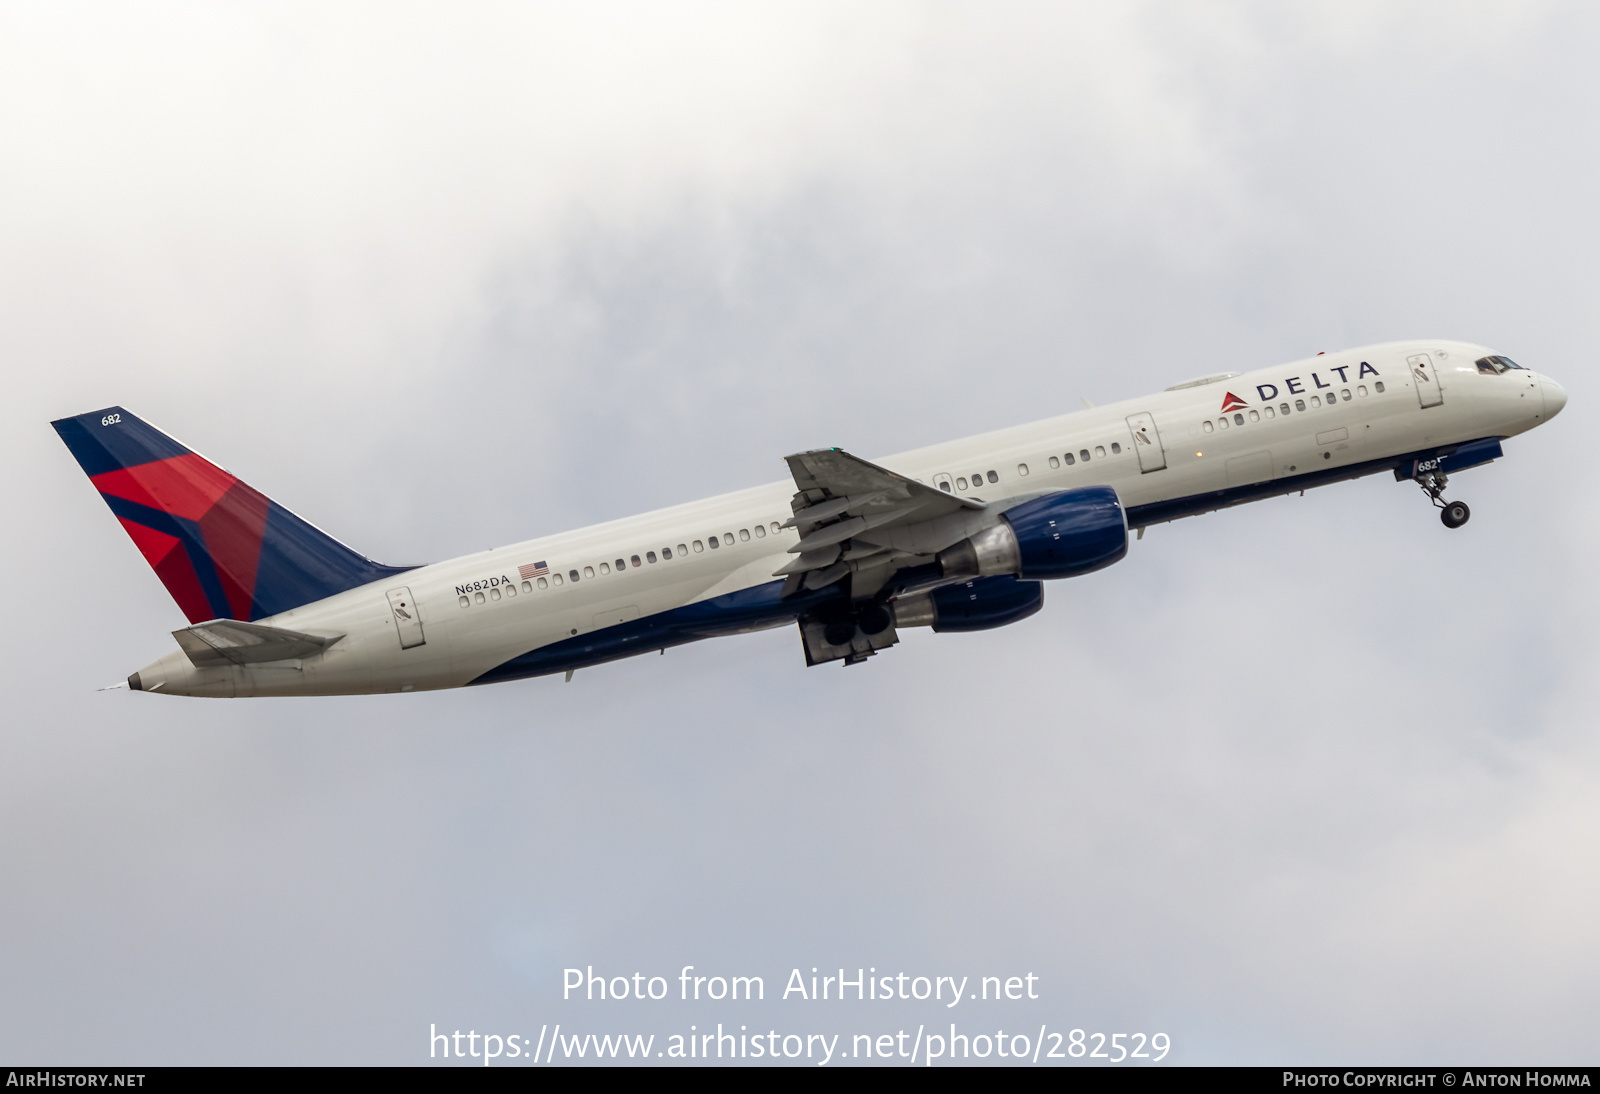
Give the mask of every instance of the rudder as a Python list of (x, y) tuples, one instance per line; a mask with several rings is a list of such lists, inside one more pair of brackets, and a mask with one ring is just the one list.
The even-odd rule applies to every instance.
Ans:
[(51, 423), (191, 623), (214, 619), (257, 620), (411, 569), (378, 564), (327, 535), (217, 466), (118, 406), (55, 421)]

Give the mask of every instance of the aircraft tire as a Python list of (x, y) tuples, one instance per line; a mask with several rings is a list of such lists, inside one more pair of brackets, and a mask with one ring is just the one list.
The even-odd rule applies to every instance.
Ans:
[(889, 628), (893, 621), (887, 609), (882, 606), (874, 604), (868, 607), (861, 613), (859, 622), (862, 632), (870, 636), (876, 636)]
[(845, 619), (831, 621), (824, 630), (824, 640), (834, 646), (842, 646), (850, 644), (856, 633), (857, 627), (854, 620)]
[(1441, 511), (1441, 521), (1447, 528), (1456, 529), (1466, 524), (1470, 518), (1470, 509), (1464, 502), (1456, 501), (1445, 505)]

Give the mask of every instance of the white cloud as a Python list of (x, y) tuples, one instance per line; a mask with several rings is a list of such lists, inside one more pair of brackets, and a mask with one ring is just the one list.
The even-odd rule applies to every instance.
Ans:
[[(1056, 1020), (1166, 1027), (1188, 1060), (1570, 1058), (1592, 1006), (1594, 859), (1589, 520), (1580, 475), (1591, 334), (1592, 21), (1570, 6), (1090, 6), (497, 7), (10, 7), (0, 14), (0, 328), (12, 383), (0, 412), (14, 533), (9, 729), (0, 745), (1, 938), (0, 1049), (33, 1059), (81, 1059), (81, 1044), (157, 1060), (412, 1060), (427, 1021), (515, 1022), (546, 1010), (562, 963), (791, 965), (893, 961), (1042, 969)], [(117, 399), (364, 549), (400, 562), (445, 555), (779, 477), (784, 451), (837, 442), (870, 456), (1159, 387), (1184, 377), (1428, 331), (1490, 341), (1571, 383), (1566, 415), (1459, 482), (1478, 515), (1461, 535), (1444, 534), (1413, 487), (1373, 480), (1154, 529), (1115, 570), (1051, 587), (1040, 617), (981, 637), (916, 635), (863, 669), (803, 671), (789, 632), (718, 641), (549, 681), (398, 700), (213, 705), (88, 692), (158, 654), (175, 613), (43, 423)]]

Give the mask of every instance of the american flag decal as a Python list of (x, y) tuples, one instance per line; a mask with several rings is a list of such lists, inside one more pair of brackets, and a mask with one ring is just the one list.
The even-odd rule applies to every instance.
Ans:
[(531, 564), (519, 565), (519, 578), (524, 581), (547, 574), (549, 570), (546, 561), (541, 561)]

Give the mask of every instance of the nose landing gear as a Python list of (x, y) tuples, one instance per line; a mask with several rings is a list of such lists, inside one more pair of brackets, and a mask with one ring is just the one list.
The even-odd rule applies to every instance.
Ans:
[(1443, 471), (1429, 471), (1416, 476), (1415, 480), (1436, 507), (1440, 509), (1440, 519), (1446, 528), (1455, 529), (1464, 526), (1470, 518), (1471, 512), (1466, 503), (1460, 501), (1448, 502), (1444, 501), (1442, 496), (1448, 482), (1448, 477)]

